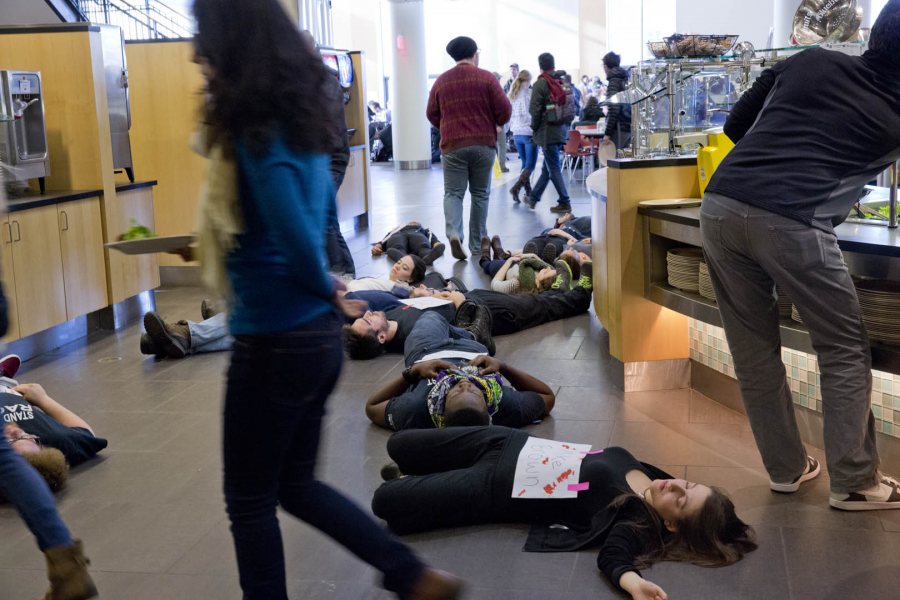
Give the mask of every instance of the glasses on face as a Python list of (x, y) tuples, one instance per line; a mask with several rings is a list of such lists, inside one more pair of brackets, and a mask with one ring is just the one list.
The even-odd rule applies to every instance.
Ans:
[(24, 440), (28, 440), (32, 441), (40, 447), (42, 447), (39, 436), (26, 433), (20, 430), (20, 432), (6, 436), (9, 444), (12, 445), (16, 443)]

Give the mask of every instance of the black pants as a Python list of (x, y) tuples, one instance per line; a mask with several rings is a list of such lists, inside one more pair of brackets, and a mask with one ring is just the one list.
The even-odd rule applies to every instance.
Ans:
[(407, 229), (405, 228), (385, 239), (384, 248), (385, 252), (392, 260), (396, 261), (408, 254), (416, 255), (424, 259), (429, 253), (432, 247), (429, 238), (420, 229)]
[(491, 311), (493, 321), (492, 335), (503, 335), (517, 332), (549, 322), (577, 315), (587, 311), (591, 302), (591, 292), (579, 286), (565, 292), (551, 291), (533, 294), (505, 294), (489, 290), (471, 290), (465, 294), (468, 299), (485, 306)]
[(490, 522), (513, 521), (518, 517), (528, 521), (527, 516), (514, 513), (509, 509), (516, 459), (528, 436), (525, 432), (498, 426), (484, 427), (457, 427), (435, 430), (405, 430), (392, 435), (387, 446), (389, 455), (407, 477), (385, 482), (375, 492), (372, 503), (373, 513), (386, 521), (391, 529), (399, 534)]

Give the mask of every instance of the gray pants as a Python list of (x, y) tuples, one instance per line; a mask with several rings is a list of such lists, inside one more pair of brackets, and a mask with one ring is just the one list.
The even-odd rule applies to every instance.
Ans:
[(488, 235), (486, 225), (493, 167), (496, 155), (496, 148), (488, 146), (468, 146), (444, 154), (442, 159), (444, 178), (444, 208), (447, 237), (464, 240), (463, 225), (463, 202), (467, 186), (470, 192), (471, 206), (469, 224), (469, 249), (473, 255), (479, 255), (481, 238)]
[(834, 234), (723, 196), (707, 193), (704, 199), (700, 216), (704, 252), (751, 427), (768, 474), (774, 482), (791, 482), (804, 471), (807, 455), (801, 440), (780, 348), (779, 319), (775, 283), (793, 300), (808, 330), (820, 364), (826, 458), (833, 492), (845, 493), (869, 488), (876, 483), (878, 460), (875, 438), (874, 418), (870, 409), (871, 359), (856, 292)]

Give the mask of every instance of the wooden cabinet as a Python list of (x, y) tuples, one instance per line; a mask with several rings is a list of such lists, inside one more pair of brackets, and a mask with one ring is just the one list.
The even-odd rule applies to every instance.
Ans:
[(103, 240), (103, 233), (99, 198), (90, 198), (57, 205), (60, 244), (62, 259), (66, 314), (67, 319), (72, 319), (107, 306), (107, 284)]
[(12, 213), (9, 217), (13, 268), (18, 319), (19, 336), (24, 337), (66, 321), (65, 289), (63, 279), (62, 257), (59, 242), (57, 206), (53, 205)]
[(0, 251), (0, 269), (2, 269), (2, 278), (3, 288), (7, 304), (8, 330), (2, 340), (7, 341), (19, 338), (18, 319), (15, 282), (12, 253), (12, 231), (9, 218), (4, 218), (0, 223), (0, 234), (3, 242)]
[(343, 221), (367, 213), (367, 163), (366, 150), (364, 146), (351, 148), (350, 159), (342, 184), (337, 193), (337, 204), (338, 220)]
[[(117, 303), (150, 289), (160, 286), (159, 262), (157, 254), (129, 255), (107, 249), (106, 252), (109, 268), (110, 303)], [(150, 186), (120, 191), (110, 200), (105, 196), (107, 220), (107, 240), (114, 241), (129, 228), (131, 218), (155, 231), (153, 200), (153, 191)]]

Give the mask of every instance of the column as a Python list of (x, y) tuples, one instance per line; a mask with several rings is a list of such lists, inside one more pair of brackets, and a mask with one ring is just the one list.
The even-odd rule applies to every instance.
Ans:
[(792, 33), (794, 16), (801, 3), (799, 0), (775, 0), (774, 7), (774, 37), (771, 46), (777, 48), (789, 46)]
[(586, 74), (591, 76), (603, 74), (602, 58), (608, 50), (607, 9), (606, 3), (593, 0), (579, 0), (578, 7), (578, 25), (580, 68), (576, 78)]
[(391, 50), (393, 65), (390, 102), (392, 114), (392, 127), (393, 156), (395, 169), (403, 170), (430, 169), (431, 163), (430, 125), (425, 116), (427, 101), (427, 77), (424, 14), (424, 0), (389, 0), (391, 25)]

